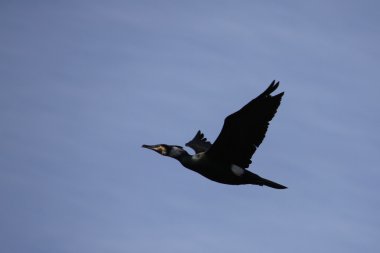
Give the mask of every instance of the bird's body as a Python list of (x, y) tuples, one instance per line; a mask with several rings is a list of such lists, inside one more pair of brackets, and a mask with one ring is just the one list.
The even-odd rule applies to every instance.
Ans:
[(248, 170), (242, 168), (234, 164), (230, 164), (220, 160), (221, 159), (215, 159), (207, 155), (207, 153), (203, 152), (191, 155), (186, 152), (182, 152), (180, 156), (174, 157), (173, 158), (177, 159), (183, 166), (211, 180), (219, 183), (233, 185), (252, 184), (261, 185), (270, 184), (274, 188), (282, 189), (286, 187), (283, 186), (263, 178), (255, 174)]
[(180, 160), (179, 160), (182, 165), (187, 168), (194, 171), (211, 180), (217, 182), (221, 183), (234, 185), (243, 184), (243, 177), (239, 176), (232, 171), (232, 166), (219, 160), (212, 159), (204, 152), (198, 154), (185, 156)]
[(222, 130), (214, 144), (209, 143), (199, 130), (196, 135), (191, 141), (185, 144), (196, 151), (195, 155), (190, 155), (180, 146), (163, 144), (155, 145), (143, 145), (143, 147), (156, 151), (162, 155), (171, 157), (176, 159), (185, 167), (200, 174), (205, 177), (215, 182), (232, 185), (252, 184), (257, 185), (264, 185), (278, 189), (285, 189), (286, 187), (261, 177), (247, 170), (251, 161), (251, 157), (264, 138), (270, 121), (273, 117), (280, 103), (283, 92), (274, 96), (269, 95), (278, 87), (279, 83), (272, 82), (266, 91), (238, 111), (228, 116), (225, 120)]

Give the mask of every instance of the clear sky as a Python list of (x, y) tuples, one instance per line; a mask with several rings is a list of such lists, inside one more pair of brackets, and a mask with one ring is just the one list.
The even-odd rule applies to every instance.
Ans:
[[(102, 253), (189, 252), (251, 252), (319, 252), (372, 253), (379, 252), (380, 220), (380, 169), (379, 102), (380, 30), (379, 1), (339, 1), (329, 0), (307, 1), (98, 1), (5, 1), (0, 2), (0, 252), (56, 253), (77, 252)], [(214, 183), (184, 168), (176, 161), (141, 148), (142, 144), (162, 143), (184, 145), (200, 128), (211, 142), (217, 137), (225, 117), (262, 92), (274, 78), (282, 82), (277, 92), (286, 91), (283, 101), (263, 143), (253, 158), (252, 171), (289, 187), (287, 191), (255, 186), (231, 186)]]

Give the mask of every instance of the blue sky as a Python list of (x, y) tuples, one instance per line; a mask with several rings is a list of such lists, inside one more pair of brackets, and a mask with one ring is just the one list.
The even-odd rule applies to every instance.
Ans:
[[(0, 137), (0, 252), (167, 252), (379, 252), (380, 219), (378, 213), (380, 206), (379, 191), (380, 107), (378, 78), (380, 53), (378, 1), (90, 1), (3, 1), (0, 5)], [(285, 91), (283, 102), (271, 125), (266, 138), (253, 159), (252, 171), (289, 187), (283, 191), (253, 186), (231, 186), (214, 183), (180, 166), (178, 162), (142, 149), (140, 145), (163, 143), (184, 145), (200, 128), (211, 142), (217, 137), (225, 116), (235, 111), (266, 88), (273, 79), (282, 81), (278, 91)]]

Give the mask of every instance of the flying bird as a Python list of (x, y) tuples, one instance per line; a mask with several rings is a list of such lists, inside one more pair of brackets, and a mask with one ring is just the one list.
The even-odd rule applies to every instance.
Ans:
[(270, 122), (274, 116), (280, 104), (284, 92), (272, 96), (271, 93), (275, 91), (279, 86), (279, 82), (273, 81), (266, 90), (243, 107), (236, 112), (226, 117), (221, 131), (215, 142), (212, 144), (206, 139), (201, 131), (197, 132), (194, 138), (185, 145), (196, 151), (194, 155), (190, 155), (182, 146), (162, 144), (154, 145), (142, 145), (143, 148), (150, 149), (164, 156), (172, 157), (177, 160), (185, 167), (200, 174), (205, 177), (215, 182), (232, 185), (237, 185), (250, 184), (254, 185), (267, 186), (277, 189), (286, 189), (287, 187), (259, 176), (247, 169), (251, 163), (251, 158), (264, 139), (266, 133)]

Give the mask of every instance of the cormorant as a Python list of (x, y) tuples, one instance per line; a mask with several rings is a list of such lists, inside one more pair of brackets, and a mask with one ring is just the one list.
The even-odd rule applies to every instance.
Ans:
[(174, 158), (180, 162), (183, 166), (200, 174), (211, 180), (225, 184), (233, 185), (250, 184), (263, 186), (263, 185), (278, 189), (283, 189), (288, 188), (282, 185), (261, 177), (253, 173), (247, 169), (251, 163), (251, 157), (262, 142), (268, 129), (269, 123), (274, 116), (280, 104), (284, 91), (272, 97), (271, 93), (277, 89), (279, 82), (273, 81), (265, 91), (236, 112), (226, 117), (221, 131), (214, 144), (211, 144), (199, 130), (194, 138), (185, 145), (196, 151), (194, 155), (190, 155), (181, 146), (164, 144), (152, 145), (143, 145), (142, 147), (153, 150), (162, 155)]

